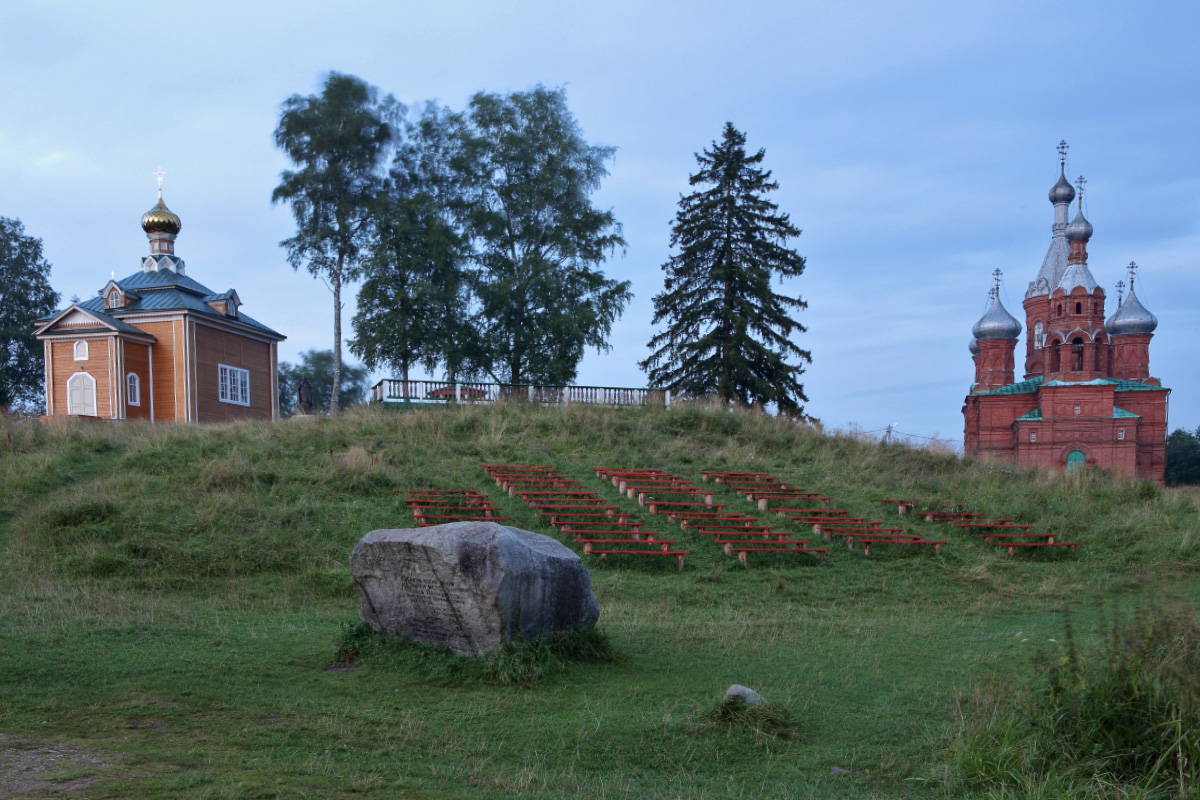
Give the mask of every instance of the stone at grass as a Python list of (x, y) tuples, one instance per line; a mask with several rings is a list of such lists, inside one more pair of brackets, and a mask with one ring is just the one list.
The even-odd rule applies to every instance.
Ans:
[(725, 705), (739, 705), (750, 707), (768, 703), (759, 693), (745, 686), (734, 684), (729, 687), (726, 692), (723, 701)]
[(576, 554), (553, 538), (492, 522), (468, 521), (415, 529), (377, 530), (362, 538), (350, 556), (351, 570), (360, 590), (363, 619), (378, 633), (405, 637), (462, 655), (478, 655), (497, 648), (504, 640), (593, 628), (599, 615), (599, 605), (591, 589), (590, 574)]

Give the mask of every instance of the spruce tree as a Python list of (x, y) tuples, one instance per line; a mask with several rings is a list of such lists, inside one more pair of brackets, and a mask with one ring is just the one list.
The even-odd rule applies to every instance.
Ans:
[(672, 231), (671, 247), (678, 250), (662, 268), (666, 274), (664, 290), (655, 297), (654, 325), (666, 322), (668, 327), (649, 341), (652, 354), (640, 364), (653, 386), (692, 397), (713, 394), (728, 402), (774, 404), (781, 413), (800, 416), (807, 398), (799, 378), (812, 355), (792, 342), (792, 334), (806, 331), (791, 315), (808, 305), (799, 298), (773, 293), (771, 280), (800, 276), (806, 260), (787, 246), (787, 240), (801, 233), (765, 194), (779, 187), (761, 167), (765, 150), (747, 156), (744, 135), (727, 122), (721, 141), (695, 156), (701, 169), (690, 177), (690, 185), (705, 187), (681, 198)]

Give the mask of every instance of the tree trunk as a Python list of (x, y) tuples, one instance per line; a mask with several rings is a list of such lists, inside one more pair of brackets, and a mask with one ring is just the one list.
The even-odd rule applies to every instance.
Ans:
[(344, 260), (344, 256), (339, 253), (337, 270), (331, 275), (331, 279), (335, 310), (334, 326), (333, 369), (333, 384), (331, 388), (330, 415), (335, 417), (339, 411), (339, 394), (342, 363), (341, 304), (340, 297), (342, 269)]

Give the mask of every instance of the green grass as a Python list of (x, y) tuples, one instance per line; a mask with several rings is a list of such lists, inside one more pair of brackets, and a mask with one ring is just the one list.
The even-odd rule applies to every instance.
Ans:
[[(695, 408), (637, 411), (508, 407), (357, 411), (334, 421), (204, 427), (0, 425), (0, 797), (10, 776), (36, 774), (53, 792), (54, 781), (80, 781), (71, 797), (766, 798), (975, 796), (976, 789), (954, 777), (963, 715), (989, 684), (1016, 689), (1037, 678), (1034, 656), (1062, 639), (1060, 609), (1069, 600), (1079, 642), (1103, 641), (1114, 597), (1129, 606), (1156, 592), (1196, 599), (1200, 546), (1197, 494), (1083, 474), (1069, 478), (834, 436), (769, 418)], [(480, 463), (545, 463), (569, 473), (616, 502), (616, 491), (589, 471), (595, 465), (663, 468), (699, 480), (700, 469), (760, 469), (834, 497), (838, 507), (928, 533), (927, 525), (894, 516), (877, 498), (951, 499), (1085, 544), (1077, 553), (1003, 555), (951, 530), (941, 556), (881, 548), (873, 558), (835, 548), (824, 565), (753, 555), (748, 570), (673, 524), (654, 525), (693, 553), (681, 574), (670, 564), (587, 560), (601, 606), (600, 653), (516, 647), (484, 664), (372, 639), (355, 630), (359, 602), (346, 560), (356, 541), (372, 529), (410, 526), (398, 489), (463, 487), (487, 490), (518, 526), (551, 534), (531, 512), (488, 482)], [(731, 682), (751, 686), (783, 711), (776, 722), (722, 719), (714, 710)], [(1052, 797), (1054, 787), (1030, 772), (1031, 789)], [(720, 502), (750, 505), (722, 489)]]

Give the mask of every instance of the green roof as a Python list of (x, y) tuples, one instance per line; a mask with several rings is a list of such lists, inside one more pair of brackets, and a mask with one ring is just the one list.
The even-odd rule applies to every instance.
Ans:
[(1034, 394), (1043, 382), (1043, 377), (1036, 377), (1030, 379), (994, 390), (979, 393), (979, 396), (1013, 395), (1020, 394)]
[[(210, 299), (223, 299), (233, 294), (232, 290), (218, 294), (188, 276), (165, 269), (154, 273), (140, 272), (115, 282), (128, 293), (126, 298), (133, 302), (114, 312), (126, 319), (135, 319), (139, 313), (186, 310), (202, 316), (216, 318), (282, 339), (282, 335), (239, 311), (237, 317), (228, 317), (213, 309), (206, 301)], [(105, 309), (103, 297), (93, 297), (77, 305), (93, 314), (112, 322), (119, 328), (122, 324), (131, 331), (137, 330), (123, 323)], [(53, 318), (53, 314), (38, 321), (45, 321)]]
[(1114, 406), (1113, 415), (1114, 418), (1140, 418), (1140, 415), (1115, 407)]
[(1023, 421), (1042, 420), (1042, 412), (1041, 407), (1039, 407), (1018, 418), (1016, 421)]

